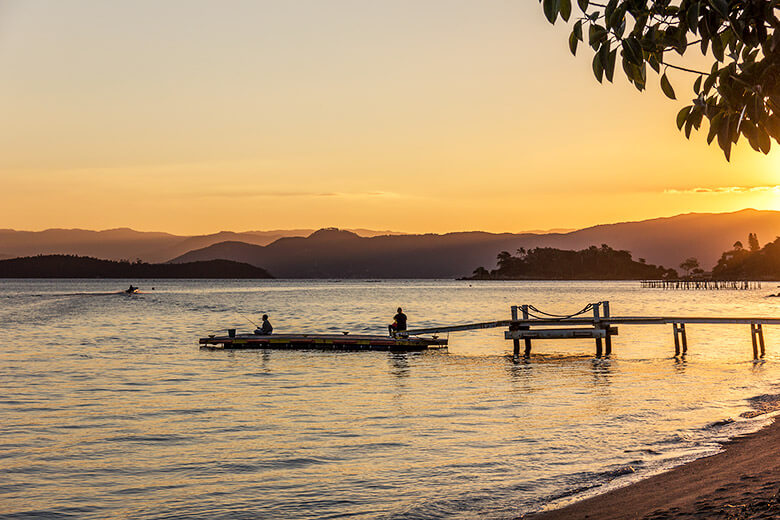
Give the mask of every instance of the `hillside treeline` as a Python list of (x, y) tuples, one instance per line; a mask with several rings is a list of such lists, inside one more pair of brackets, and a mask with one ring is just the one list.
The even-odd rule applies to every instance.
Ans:
[(0, 278), (126, 278), (131, 279), (158, 278), (176, 278), (180, 279), (201, 278), (231, 279), (236, 278), (248, 279), (273, 278), (266, 270), (251, 265), (227, 260), (215, 260), (173, 264), (151, 264), (142, 262), (116, 261), (69, 255), (41, 255), (37, 256), (0, 260)]
[(744, 248), (741, 242), (736, 242), (731, 250), (724, 252), (712, 272), (712, 277), (716, 279), (732, 280), (737, 279), (751, 279), (780, 280), (780, 237), (760, 248), (755, 234), (750, 234), (748, 240), (748, 248)]
[(527, 250), (523, 248), (518, 249), (515, 255), (503, 250), (497, 257), (497, 268), (489, 271), (482, 266), (474, 270), (472, 279), (521, 279), (606, 280), (660, 278), (676, 278), (678, 273), (674, 270), (646, 263), (643, 259), (633, 260), (631, 252), (613, 249), (605, 244), (600, 247), (593, 246), (580, 250), (564, 250), (546, 247), (540, 247)]

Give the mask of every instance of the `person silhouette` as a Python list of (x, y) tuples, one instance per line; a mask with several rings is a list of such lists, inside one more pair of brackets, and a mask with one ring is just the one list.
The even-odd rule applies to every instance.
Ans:
[(256, 334), (263, 335), (270, 335), (273, 331), (273, 327), (270, 322), (266, 313), (262, 317), (262, 323), (260, 328), (256, 330)]
[(405, 331), (407, 328), (407, 316), (403, 312), (402, 308), (398, 306), (397, 310), (397, 314), (393, 317), (394, 321), (389, 327), (389, 332), (391, 336), (395, 336), (396, 333), (400, 331)]

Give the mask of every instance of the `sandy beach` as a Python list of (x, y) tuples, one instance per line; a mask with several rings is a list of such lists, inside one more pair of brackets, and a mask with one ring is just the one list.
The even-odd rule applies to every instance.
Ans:
[(780, 422), (776, 420), (764, 429), (729, 441), (720, 453), (694, 461), (628, 486), (556, 510), (522, 517), (535, 520), (618, 519), (780, 519)]

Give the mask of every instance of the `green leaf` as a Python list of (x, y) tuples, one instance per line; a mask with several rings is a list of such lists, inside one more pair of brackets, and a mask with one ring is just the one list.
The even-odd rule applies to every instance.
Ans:
[(543, 10), (546, 17), (551, 24), (555, 24), (560, 8), (560, 0), (543, 0)]
[(701, 92), (702, 77), (701, 75), (695, 80), (693, 88), (695, 93), (698, 94)]
[(763, 128), (759, 127), (757, 129), (757, 138), (760, 149), (760, 151), (766, 155), (771, 149), (771, 140), (769, 135)]
[(763, 95), (753, 94), (751, 101), (746, 103), (746, 105), (750, 110), (750, 116), (753, 121), (757, 123), (761, 122), (764, 118), (765, 112), (765, 107)]
[(582, 20), (578, 20), (574, 25), (573, 27), (573, 31), (578, 39), (578, 40), (583, 41)]
[(713, 56), (720, 62), (724, 62), (724, 52), (725, 50), (722, 38), (716, 34), (711, 40)]
[(609, 0), (605, 8), (604, 14), (605, 18), (605, 23), (608, 28), (613, 27), (611, 23), (612, 15), (616, 9), (617, 5), (617, 0)]
[(696, 130), (700, 129), (703, 118), (704, 113), (703, 112), (702, 107), (697, 105), (692, 108), (689, 118), (693, 121), (693, 126)]
[(564, 21), (568, 21), (571, 15), (572, 6), (571, 4), (571, 0), (560, 0), (560, 14)]
[(647, 70), (646, 66), (643, 62), (640, 66), (636, 67), (637, 73), (637, 81), (634, 83), (639, 91), (643, 91), (645, 89), (647, 77)]
[(623, 55), (625, 57), (632, 63), (636, 65), (640, 65), (644, 62), (641, 44), (639, 42), (635, 37), (631, 36), (622, 41)]
[(707, 139), (707, 143), (711, 144), (715, 137), (718, 135), (721, 124), (723, 117), (723, 112), (718, 112), (715, 116), (710, 119), (710, 125), (708, 134)]
[(700, 13), (700, 2), (692, 2), (686, 13), (686, 21), (689, 28), (694, 35), (697, 31), (699, 17)]
[(650, 55), (647, 61), (648, 63), (653, 69), (656, 73), (660, 73), (660, 64), (658, 60), (655, 55), (656, 54), (650, 54)]
[(593, 59), (592, 66), (593, 71), (596, 78), (601, 84), (603, 75), (604, 70), (601, 61), (601, 53), (599, 52), (595, 54)]
[(585, 14), (589, 5), (589, 0), (577, 0), (578, 5), (580, 9)]
[(607, 61), (604, 66), (605, 76), (608, 81), (611, 82), (613, 81), (615, 66), (616, 65), (617, 49), (615, 49), (609, 52)]
[(723, 18), (727, 18), (729, 14), (729, 3), (725, 0), (709, 0), (709, 2), (717, 11)]
[(676, 98), (674, 90), (672, 86), (667, 77), (666, 73), (664, 73), (661, 78), (661, 88), (664, 94), (670, 99), (675, 100)]
[(732, 133), (731, 117), (729, 115), (725, 115), (722, 119), (717, 136), (718, 144), (725, 154), (727, 161), (730, 161), (731, 146), (733, 142)]
[(589, 28), (589, 45), (595, 49), (607, 38), (607, 33), (606, 29), (596, 24), (591, 24)]
[(685, 124), (686, 120), (692, 109), (692, 106), (686, 106), (678, 112), (676, 119), (676, 123), (678, 128), (678, 130), (682, 130), (683, 125)]
[(573, 30), (569, 38), (569, 45), (570, 51), (572, 55), (576, 56), (577, 47), (580, 40), (577, 37), (576, 33)]

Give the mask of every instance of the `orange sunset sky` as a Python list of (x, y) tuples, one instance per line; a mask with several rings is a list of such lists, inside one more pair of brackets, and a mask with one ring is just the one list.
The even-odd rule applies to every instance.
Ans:
[(515, 231), (589, 225), (698, 211), (717, 212), (745, 208), (780, 209), (780, 150), (763, 157), (741, 141), (730, 163), (699, 134), (687, 142), (674, 125), (675, 114), (692, 96), (688, 74), (669, 72), (679, 100), (665, 99), (653, 74), (648, 92), (638, 93), (617, 73), (615, 85), (599, 86), (590, 71), (590, 53), (570, 56), (567, 45), (568, 26), (547, 24), (537, 0), (424, 0), (168, 1), (0, 0), (0, 227), (29, 230), (62, 227), (97, 229), (120, 227), (191, 234), (236, 230), (337, 226), (424, 232), (464, 230)]

